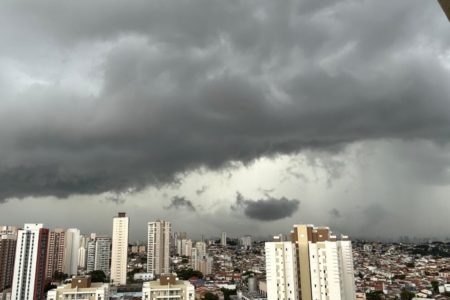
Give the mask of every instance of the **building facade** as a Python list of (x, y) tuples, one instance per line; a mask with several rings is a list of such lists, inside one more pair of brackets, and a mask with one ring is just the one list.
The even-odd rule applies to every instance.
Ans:
[(95, 270), (100, 270), (104, 272), (108, 277), (110, 274), (110, 268), (111, 246), (111, 238), (104, 236), (93, 236), (87, 243), (87, 248), (86, 271), (87, 273), (91, 272)]
[(48, 245), (47, 250), (46, 277), (50, 279), (54, 277), (55, 272), (63, 273), (65, 243), (65, 229), (55, 229), (49, 231)]
[(70, 284), (62, 285), (52, 290), (48, 291), (47, 296), (47, 300), (71, 300), (75, 299), (90, 300), (108, 300), (110, 297), (110, 287), (108, 283), (91, 283), (90, 276), (86, 277), (78, 277), (72, 278), (72, 282)]
[(70, 276), (77, 275), (78, 267), (78, 259), (80, 243), (80, 236), (81, 238), (80, 230), (75, 228), (68, 228), (65, 234), (65, 240), (64, 261), (63, 272)]
[(345, 235), (339, 241), (336, 236), (332, 235), (328, 227), (315, 227), (311, 225), (295, 225), (291, 233), (291, 241), (281, 242), (279, 236), (277, 241), (266, 243), (267, 299), (336, 300), (355, 299), (355, 294), (352, 249), (351, 243)]
[(20, 229), (18, 232), (14, 271), (12, 290), (12, 299), (17, 300), (26, 300), (31, 299), (36, 300), (40, 300), (44, 299), (44, 289), (46, 276), (45, 272), (47, 248), (49, 230), (45, 228), (44, 229), (42, 224), (25, 224), (24, 229)]
[(275, 240), (275, 241), (265, 243), (266, 268), (267, 288), (267, 298), (270, 299), (299, 300), (298, 283), (297, 254), (295, 245), (290, 242), (284, 242)]
[(17, 228), (10, 226), (0, 226), (0, 292), (6, 289), (11, 287), (14, 269), (15, 253), (16, 249), (17, 237)]
[(148, 222), (148, 235), (147, 258), (147, 272), (156, 275), (165, 273), (169, 273), (170, 240), (171, 232), (171, 223), (166, 221), (158, 220), (154, 222)]
[(291, 235), (292, 240), (297, 247), (299, 288), (300, 299), (317, 300), (334, 300), (355, 299), (352, 248), (347, 236), (342, 236), (339, 241), (336, 236), (332, 235), (329, 227), (316, 227), (312, 225), (295, 225)]
[(119, 213), (118, 216), (113, 218), (112, 246), (111, 259), (111, 282), (114, 284), (118, 284), (125, 285), (127, 278), (127, 265), (128, 245), (129, 223), (129, 219), (125, 213)]
[(221, 237), (221, 245), (223, 246), (227, 246), (227, 236), (226, 232), (222, 232)]
[(145, 300), (169, 299), (190, 300), (195, 300), (195, 290), (193, 285), (189, 281), (185, 281), (177, 280), (176, 276), (172, 274), (163, 274), (158, 281), (152, 281), (143, 283), (142, 295), (142, 299)]

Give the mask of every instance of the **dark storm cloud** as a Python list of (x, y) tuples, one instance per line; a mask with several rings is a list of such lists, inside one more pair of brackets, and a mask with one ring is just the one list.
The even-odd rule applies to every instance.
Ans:
[(296, 199), (288, 199), (284, 197), (278, 199), (276, 198), (271, 198), (254, 200), (246, 199), (238, 192), (236, 198), (236, 203), (230, 208), (235, 211), (242, 210), (246, 216), (252, 219), (263, 221), (271, 221), (278, 220), (290, 217), (297, 211), (299, 207), (300, 201)]
[[(367, 1), (221, 1), (217, 0), (165, 1), (87, 1), (63, 2), (50, 1), (5, 1), (0, 12), (1, 62), (7, 71), (0, 73), (0, 199), (31, 196), (49, 196), (66, 197), (72, 194), (95, 194), (110, 191), (119, 192), (131, 187), (138, 190), (149, 185), (159, 185), (174, 181), (179, 175), (201, 167), (219, 169), (234, 161), (248, 163), (259, 157), (295, 153), (307, 148), (336, 149), (348, 143), (369, 139), (423, 139), (447, 143), (450, 136), (450, 113), (448, 97), (450, 93), (450, 75), (442, 60), (450, 42), (439, 8), (433, 1)], [(58, 77), (66, 74), (66, 59), (77, 66), (89, 64), (98, 76), (98, 92), (67, 89)], [(88, 51), (76, 56), (78, 49), (88, 45), (106, 50), (97, 62)], [(87, 74), (67, 74), (81, 82)]]
[(192, 212), (196, 211), (196, 209), (193, 205), (191, 201), (186, 199), (185, 197), (179, 196), (175, 196), (171, 198), (170, 205), (169, 205), (163, 208), (166, 209), (185, 209)]

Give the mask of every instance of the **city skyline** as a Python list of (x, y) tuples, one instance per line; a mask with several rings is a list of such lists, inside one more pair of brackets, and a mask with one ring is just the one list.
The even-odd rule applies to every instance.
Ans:
[(0, 11), (2, 44), (0, 58), (0, 223), (18, 226), (28, 222), (44, 223), (50, 228), (78, 228), (83, 231), (111, 235), (111, 216), (125, 210), (130, 218), (130, 241), (146, 240), (146, 222), (162, 218), (197, 237), (221, 234), (265, 236), (280, 233), (292, 223), (328, 224), (336, 231), (360, 238), (434, 237), (444, 239), (450, 236), (448, 195), (450, 190), (450, 57), (449, 22), (438, 1), (411, 0), (375, 1), (302, 0), (286, 1), (217, 1), (193, 0), (181, 3), (171, 0), (165, 2), (133, 0), (126, 4), (84, 0), (60, 5), (53, 2), (25, 3), (7, 0)]

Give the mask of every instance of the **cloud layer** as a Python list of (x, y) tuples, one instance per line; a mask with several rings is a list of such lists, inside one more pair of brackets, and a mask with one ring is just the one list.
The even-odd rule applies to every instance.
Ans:
[(194, 212), (196, 211), (196, 209), (190, 200), (188, 200), (184, 197), (179, 196), (175, 196), (171, 198), (170, 205), (167, 206), (163, 208), (166, 209), (185, 209), (189, 211)]
[(300, 205), (300, 201), (296, 199), (288, 199), (284, 197), (278, 199), (274, 198), (261, 199), (255, 200), (245, 199), (238, 191), (236, 198), (236, 202), (231, 208), (232, 210), (237, 211), (242, 210), (243, 212), (248, 218), (261, 221), (273, 221), (282, 219), (287, 218), (291, 216), (296, 213)]
[[(349, 143), (366, 140), (391, 139), (411, 140), (420, 139), (446, 144), (450, 136), (450, 113), (448, 96), (450, 92), (449, 45), (448, 24), (434, 1), (411, 0), (406, 6), (404, 1), (318, 1), (314, 0), (282, 1), (222, 1), (218, 0), (162, 1), (80, 1), (65, 3), (49, 0), (37, 2), (6, 1), (0, 13), (0, 34), (3, 38), (0, 57), (0, 201), (11, 197), (44, 196), (68, 197), (73, 194), (96, 194), (111, 191), (117, 192), (173, 182), (178, 176), (203, 167), (219, 169), (235, 161), (249, 163), (260, 157), (293, 154), (308, 148), (334, 151)], [(259, 219), (260, 210), (245, 201), (249, 216)], [(270, 202), (256, 202), (261, 206), (274, 204)], [(285, 198), (284, 204), (296, 204)]]

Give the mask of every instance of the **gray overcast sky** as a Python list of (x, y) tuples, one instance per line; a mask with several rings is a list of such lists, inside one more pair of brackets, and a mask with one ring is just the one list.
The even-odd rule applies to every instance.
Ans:
[(450, 185), (450, 25), (436, 1), (410, 0), (339, 0), (233, 0), (27, 1), (9, 1), (0, 3), (0, 223), (20, 225), (25, 222), (43, 222), (51, 227), (79, 227), (85, 232), (110, 233), (112, 216), (118, 211), (127, 211), (132, 219), (132, 239), (145, 239), (146, 221), (161, 218), (172, 220), (175, 229), (189, 232), (193, 237), (215, 235), (224, 230), (235, 236), (243, 234), (264, 235), (288, 231), (294, 223), (314, 223), (356, 236), (378, 237), (417, 236), (449, 237)]

